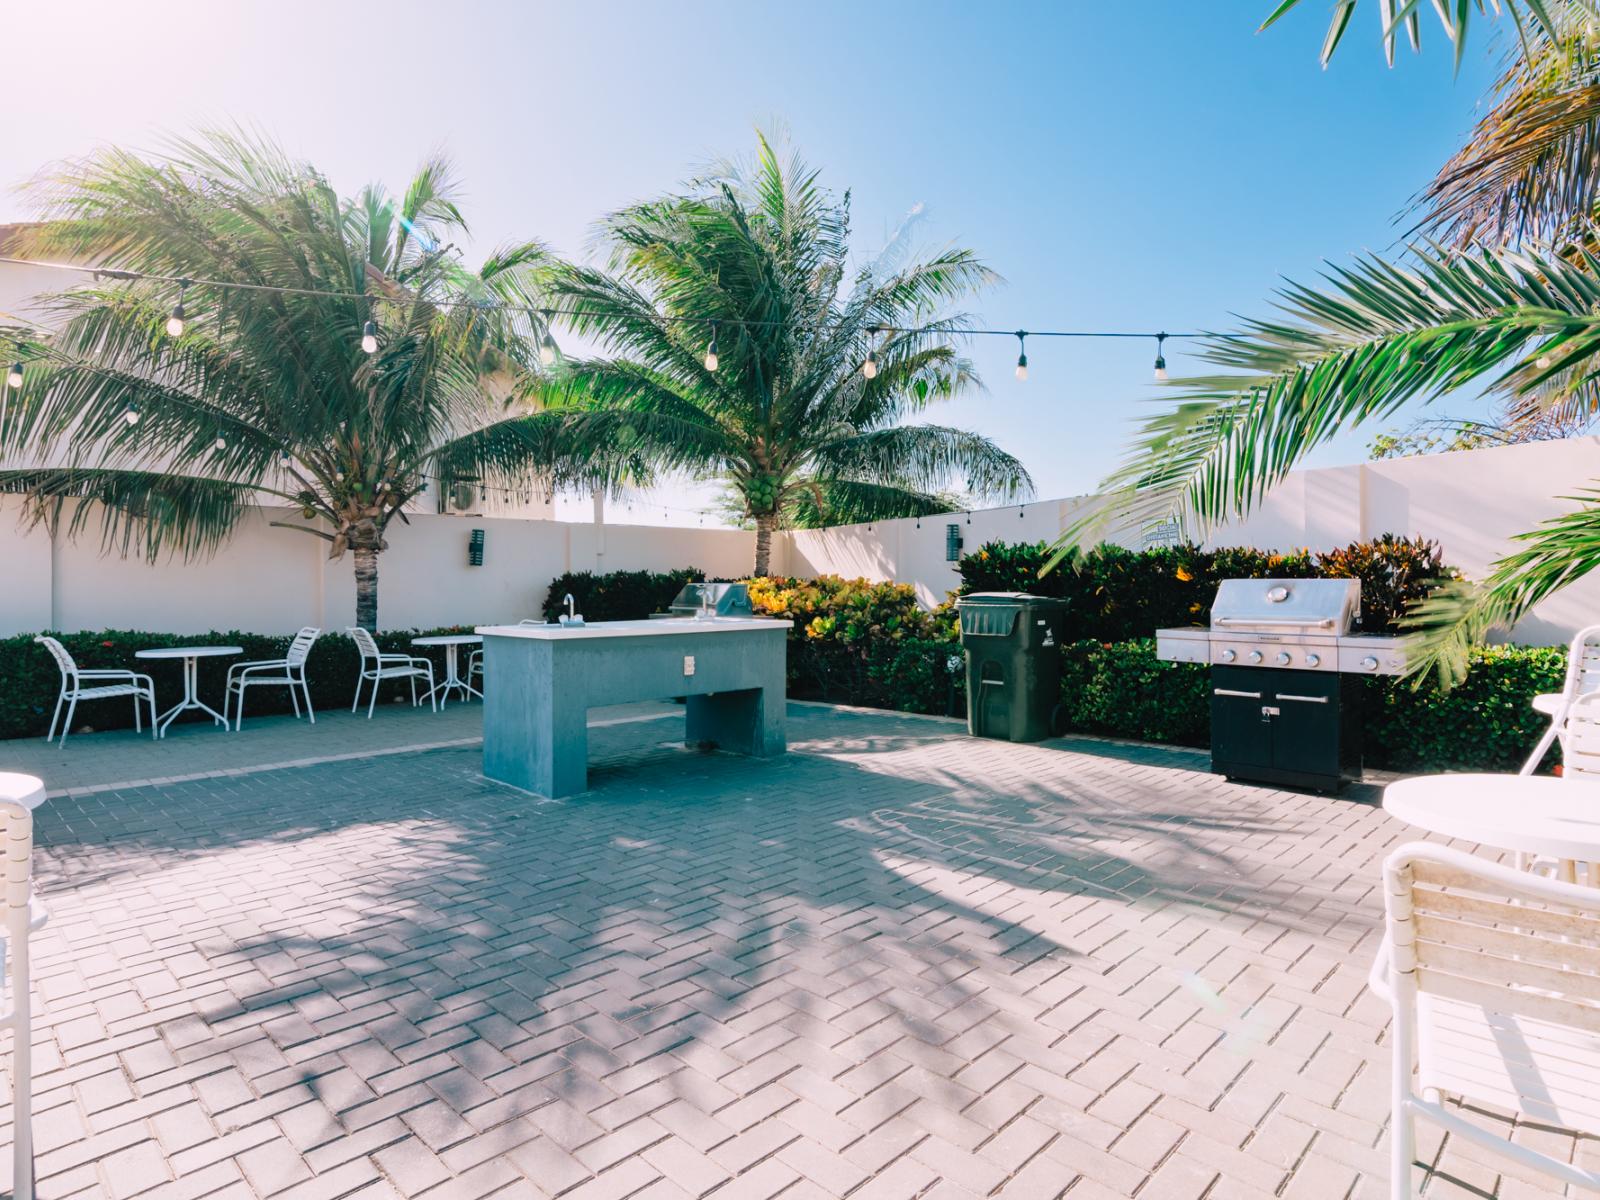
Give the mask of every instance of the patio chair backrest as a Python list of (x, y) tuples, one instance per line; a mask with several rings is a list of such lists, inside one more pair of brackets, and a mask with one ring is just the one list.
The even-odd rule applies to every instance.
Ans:
[(285, 656), (286, 663), (290, 666), (299, 666), (305, 663), (313, 645), (322, 631), (317, 627), (304, 627), (295, 636)]
[(363, 660), (380, 658), (380, 651), (370, 631), (360, 627), (349, 627), (348, 631), (353, 639)]
[(1578, 697), (1568, 712), (1565, 737), (1562, 748), (1563, 762), (1562, 778), (1588, 780), (1600, 778), (1600, 692)]
[(75, 677), (78, 671), (75, 661), (63, 645), (56, 639), (47, 635), (35, 636), (35, 642), (43, 645), (55, 661), (65, 680), (70, 680)]
[(1418, 1090), (1432, 1089), (1519, 1112), (1538, 1122), (1590, 1133), (1600, 1132), (1600, 1091), (1593, 1083), (1600, 1066), (1600, 890), (1549, 880), (1433, 844), (1415, 843), (1400, 847), (1385, 863), (1387, 930), (1395, 987), (1396, 1021), (1405, 1021), (1417, 1034)]
[(1570, 645), (1567, 672), (1563, 691), (1570, 697), (1575, 698), (1600, 691), (1600, 625), (1592, 625), (1579, 631)]

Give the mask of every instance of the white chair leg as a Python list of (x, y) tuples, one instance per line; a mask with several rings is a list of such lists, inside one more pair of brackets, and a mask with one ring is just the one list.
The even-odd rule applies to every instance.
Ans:
[(64, 748), (64, 742), (69, 731), (78, 696), (75, 690), (70, 699), (61, 732), (60, 746)]
[(152, 734), (153, 740), (159, 740), (160, 733), (159, 729), (154, 690), (152, 688), (147, 695), (147, 701), (149, 705)]
[(308, 682), (302, 673), (300, 684), (304, 697), (306, 714), (310, 724), (315, 724), (315, 717)]
[(298, 691), (291, 679), (289, 687), (294, 714), (298, 720), (301, 715)]
[(379, 691), (380, 681), (377, 677), (372, 680), (372, 686), (367, 717), (370, 720), (373, 714), (376, 698)]
[(358, 673), (358, 681), (351, 710), (352, 714), (358, 711), (360, 694), (365, 677), (363, 673)]
[(1524, 775), (1532, 775), (1537, 768), (1547, 752), (1558, 736), (1562, 719), (1559, 714), (1552, 722), (1543, 735), (1532, 753), (1520, 769), (1519, 774)]
[(409, 676), (411, 696), (411, 700), (413, 707), (417, 707), (418, 701), (416, 686), (417, 675), (414, 673)]
[(136, 732), (142, 732), (142, 716), (140, 710), (140, 703), (141, 697), (136, 691), (132, 698)]
[(21, 921), (10, 921), (9, 976), (12, 1010), (12, 1059), (14, 1142), (13, 1193), (15, 1200), (32, 1200), (34, 1194), (32, 1118), (32, 1075), (30, 955), (28, 909), (20, 909)]
[(54, 740), (56, 728), (67, 693), (67, 688), (63, 686), (54, 709), (50, 726), (46, 739), (47, 743)]

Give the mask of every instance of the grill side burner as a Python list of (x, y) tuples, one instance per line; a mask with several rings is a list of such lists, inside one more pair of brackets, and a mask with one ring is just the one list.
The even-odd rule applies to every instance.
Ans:
[(1405, 663), (1402, 639), (1350, 633), (1360, 614), (1360, 584), (1352, 579), (1278, 580), (1224, 580), (1211, 609), (1211, 627), (1157, 630), (1157, 656), (1163, 660), (1212, 665), (1211, 732), (1213, 770), (1230, 778), (1333, 791), (1361, 777), (1361, 674), (1403, 674)]

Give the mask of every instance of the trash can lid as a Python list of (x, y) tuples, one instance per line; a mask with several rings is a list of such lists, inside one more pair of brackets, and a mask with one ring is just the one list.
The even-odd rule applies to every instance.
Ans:
[(1046, 605), (1064, 605), (1066, 601), (1060, 598), (1043, 596), (1024, 592), (983, 592), (966, 594), (957, 599), (958, 605), (971, 603), (976, 604), (1019, 604), (1031, 606)]

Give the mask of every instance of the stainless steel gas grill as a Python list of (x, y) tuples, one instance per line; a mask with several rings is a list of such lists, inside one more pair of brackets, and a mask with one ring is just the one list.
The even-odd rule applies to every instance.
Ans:
[(1399, 675), (1406, 669), (1402, 639), (1351, 632), (1360, 617), (1360, 583), (1353, 579), (1234, 579), (1221, 583), (1212, 607), (1210, 627), (1157, 630), (1157, 657), (1170, 661), (1211, 665), (1211, 743), (1213, 771), (1233, 778), (1332, 791), (1361, 776), (1361, 675)]

